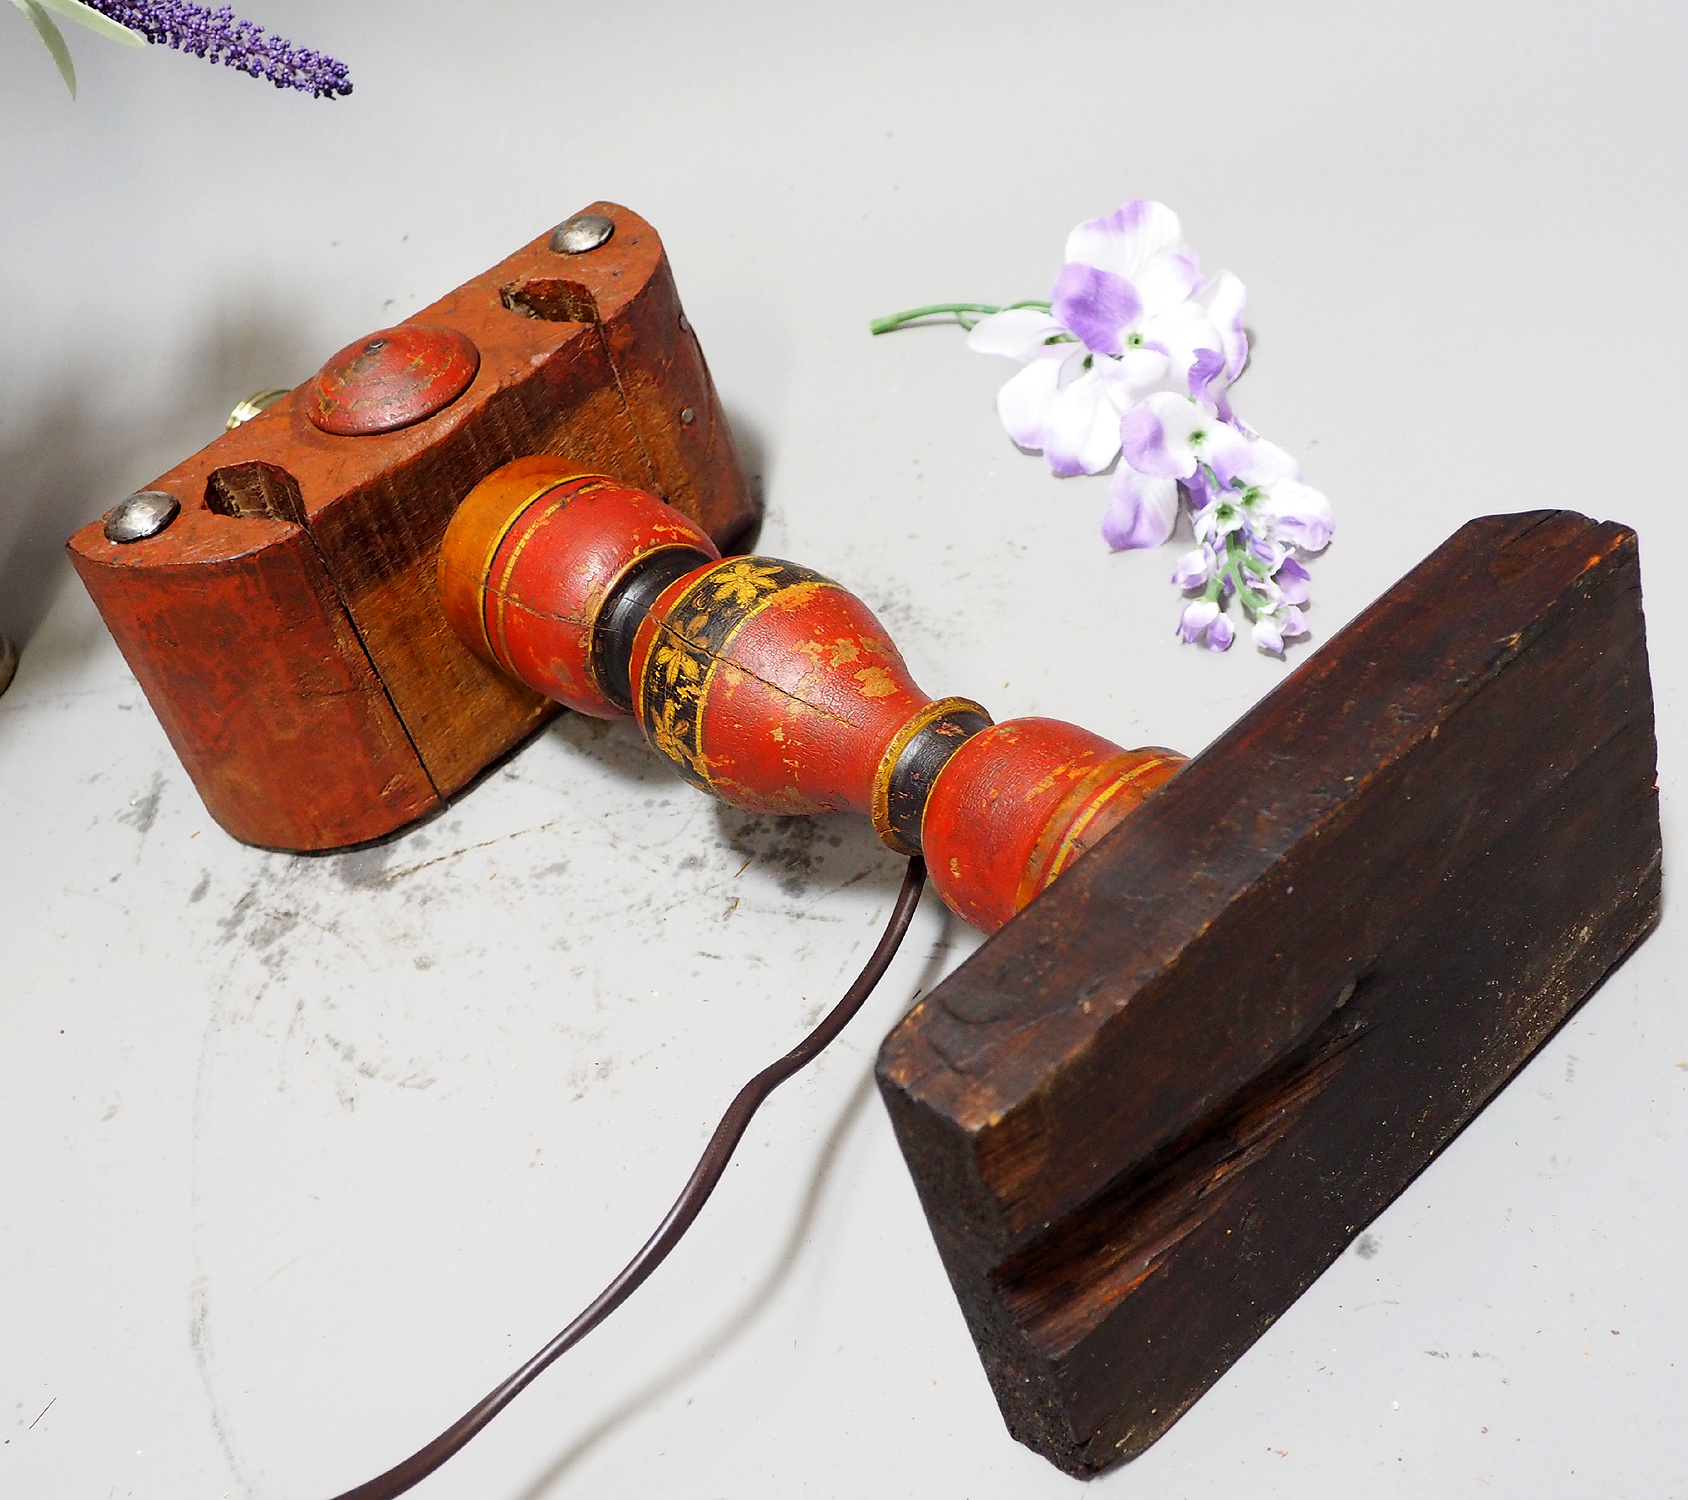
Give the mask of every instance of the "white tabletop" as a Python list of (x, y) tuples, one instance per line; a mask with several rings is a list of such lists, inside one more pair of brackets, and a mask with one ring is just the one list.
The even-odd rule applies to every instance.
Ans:
[[(1221, 657), (1173, 641), (1172, 546), (1112, 556), (1098, 535), (1107, 479), (1057, 480), (1002, 435), (992, 396), (1012, 367), (968, 352), (953, 326), (869, 338), (868, 318), (931, 300), (1045, 296), (1069, 226), (1139, 195), (1172, 204), (1207, 263), (1247, 282), (1257, 351), (1237, 404), (1336, 505), (1337, 541), (1313, 567), (1314, 637), (1290, 668), (1471, 515), (1564, 505), (1638, 527), (1649, 589), (1666, 845), (1678, 847), (1685, 680), (1670, 591), (1683, 538), (1685, 11), (1656, 4), (1260, 4), (273, 4), (253, 17), (350, 62), (356, 94), (322, 104), (157, 49), (131, 54), (67, 25), (82, 81), (73, 106), (21, 14), (2, 14), (0, 625), (24, 650), (0, 710), (0, 1486), (6, 1497), (313, 1500), (370, 1477), (431, 1436), (573, 1316), (655, 1224), (738, 1082), (791, 1043), (860, 965), (890, 905), (899, 863), (851, 820), (778, 823), (725, 810), (667, 776), (628, 728), (563, 717), (436, 821), (376, 850), (301, 859), (241, 847), (212, 823), (59, 549), (69, 532), (209, 440), (237, 398), (302, 379), (345, 341), (404, 316), (600, 195), (656, 224), (769, 508), (762, 546), (853, 585), (883, 615), (925, 690), (1078, 721), (1120, 741), (1200, 749), (1285, 673), (1246, 644)], [(1684, 1496), (1688, 1397), (1688, 1024), (1678, 1000), (1679, 911), (1661, 927), (1453, 1146), (1154, 1449), (1086, 1490), (1094, 1496)], [(1081, 1490), (1005, 1434), (869, 1075), (884, 1031), (977, 941), (929, 897), (887, 982), (831, 1054), (771, 1101), (691, 1237), (626, 1308), (548, 1374), (418, 1495), (503, 1500), (622, 1496), (1040, 1500)]]

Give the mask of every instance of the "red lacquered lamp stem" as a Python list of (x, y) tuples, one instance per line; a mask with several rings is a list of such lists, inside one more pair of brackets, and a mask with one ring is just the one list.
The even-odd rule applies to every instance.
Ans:
[(857, 597), (803, 566), (762, 556), (722, 559), (705, 532), (656, 497), (557, 459), (534, 456), (496, 470), (466, 497), (444, 536), (438, 573), (447, 620), (472, 649), (537, 690), (589, 715), (635, 717), (648, 741), (685, 779), (735, 805), (780, 815), (848, 810), (866, 814), (890, 849), (925, 856), (933, 885), (951, 909), (986, 932), (998, 929), (1183, 764), (1184, 757), (1163, 749), (1126, 750), (1073, 724), (1035, 717), (994, 724), (982, 706), (962, 698), (933, 699), (918, 688), (882, 626)]

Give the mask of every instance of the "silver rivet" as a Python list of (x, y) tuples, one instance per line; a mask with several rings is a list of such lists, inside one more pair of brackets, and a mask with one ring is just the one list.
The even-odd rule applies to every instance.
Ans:
[(685, 314), (681, 313), (679, 317), (679, 326), (684, 331), (689, 331), (691, 327), (689, 320)]
[(258, 415), (291, 393), (290, 389), (276, 388), (258, 392), (244, 399), (232, 409), (226, 422), (226, 430), (232, 430)]
[(695, 419), (695, 412), (691, 407), (687, 407), (681, 410), (680, 417), (683, 424), (691, 424)]
[(610, 239), (615, 229), (613, 221), (604, 215), (592, 213), (579, 213), (558, 225), (550, 235), (549, 246), (553, 252), (575, 255), (594, 250)]
[(161, 491), (143, 491), (132, 495), (105, 515), (104, 535), (111, 542), (125, 544), (150, 538), (162, 532), (174, 521), (181, 509), (176, 497)]

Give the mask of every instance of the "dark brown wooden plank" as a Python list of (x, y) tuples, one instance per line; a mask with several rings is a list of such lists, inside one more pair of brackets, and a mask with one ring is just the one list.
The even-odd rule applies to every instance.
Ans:
[(1566, 512), (1473, 521), (1328, 644), (917, 1008), (884, 1044), (879, 1077), (936, 1238), (1012, 1430), (1064, 1468), (1089, 1473), (1150, 1443), (1434, 1156), (1657, 918), (1659, 846), (1651, 711), (1634, 534)]

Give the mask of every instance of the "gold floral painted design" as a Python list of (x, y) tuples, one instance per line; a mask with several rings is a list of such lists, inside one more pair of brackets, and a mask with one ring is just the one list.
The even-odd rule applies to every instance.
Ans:
[(709, 581), (713, 586), (713, 595), (716, 602), (728, 600), (742, 608), (753, 604), (764, 594), (780, 588), (782, 569), (777, 565), (763, 565), (749, 559), (741, 559), (725, 569), (712, 574)]
[(667, 687), (685, 692), (688, 685), (693, 690), (685, 696), (695, 696), (695, 687), (701, 680), (704, 661), (678, 642), (670, 637), (655, 649), (654, 665), (662, 673)]
[(735, 687), (741, 670), (725, 658), (736, 631), (765, 608), (782, 606), (789, 598), (807, 598), (815, 589), (835, 587), (809, 570), (769, 557), (756, 556), (731, 559), (704, 573), (671, 602), (642, 667), (636, 693), (640, 723), (653, 747), (688, 781), (706, 791), (719, 791), (712, 780), (723, 769), (702, 751), (707, 703), (718, 671)]
[(703, 776), (702, 757), (691, 742), (694, 726), (688, 718), (681, 717), (678, 705), (672, 700), (663, 701), (659, 717), (650, 725), (649, 736), (652, 744), (662, 755), (691, 776), (699, 778)]

